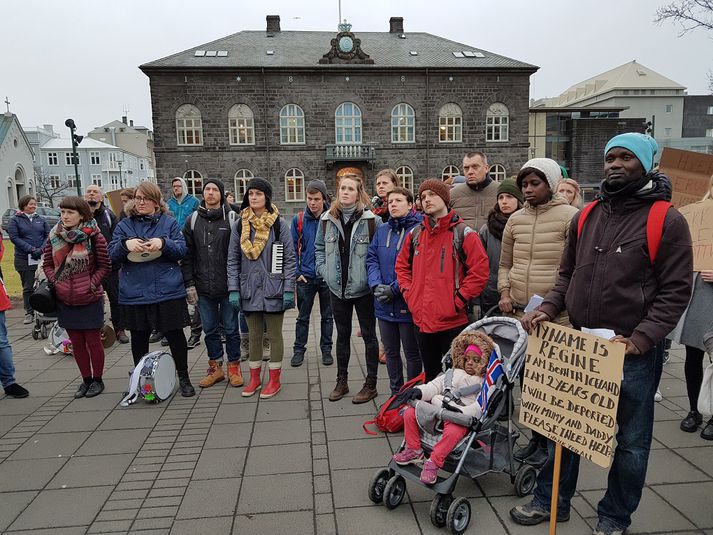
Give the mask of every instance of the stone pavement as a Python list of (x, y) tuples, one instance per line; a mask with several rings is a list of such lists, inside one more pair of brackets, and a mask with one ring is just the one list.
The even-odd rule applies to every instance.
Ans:
[[(117, 407), (132, 362), (128, 345), (116, 345), (107, 353), (106, 392), (97, 398), (73, 400), (79, 375), (71, 357), (45, 355), (16, 310), (8, 313), (9, 336), (14, 348), (18, 381), (32, 393), (26, 400), (0, 399), (0, 532), (62, 535), (92, 533), (161, 533), (271, 534), (283, 531), (292, 535), (385, 533), (390, 534), (447, 533), (432, 526), (429, 519), (430, 493), (409, 483), (406, 500), (394, 511), (371, 504), (367, 497), (367, 482), (377, 468), (385, 466), (402, 436), (366, 436), (360, 425), (376, 412), (377, 404), (353, 405), (348, 398), (333, 404), (326, 399), (334, 384), (336, 369), (317, 364), (313, 323), (307, 362), (296, 370), (289, 366), (295, 311), (286, 317), (286, 356), (282, 392), (272, 400), (246, 399), (224, 382), (189, 399), (178, 397), (157, 405), (138, 404), (128, 408)], [(655, 436), (644, 496), (629, 533), (695, 533), (713, 535), (713, 444), (677, 428), (687, 409), (681, 349), (675, 349), (661, 383), (664, 400), (656, 406)], [(506, 475), (492, 474), (474, 481), (460, 480), (457, 495), (470, 497), (474, 513), (469, 533), (546, 534), (547, 525), (525, 528), (514, 525), (507, 514), (510, 507), (519, 502)], [(571, 520), (558, 528), (561, 535), (591, 533), (597, 500), (603, 495), (606, 471), (583, 461), (579, 487)], [(354, 337), (350, 387), (353, 394), (360, 389), (364, 376), (363, 343)], [(189, 353), (194, 385), (205, 371), (206, 358), (203, 344)], [(383, 365), (378, 386), (382, 403), (388, 388)]]

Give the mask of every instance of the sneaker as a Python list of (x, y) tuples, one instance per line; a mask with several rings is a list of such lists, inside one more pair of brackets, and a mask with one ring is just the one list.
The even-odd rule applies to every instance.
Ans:
[(424, 463), (422, 471), (420, 475), (420, 481), (425, 484), (430, 485), (436, 483), (438, 478), (438, 471), (439, 469), (432, 460), (428, 459)]
[(304, 355), (298, 354), (297, 353), (292, 356), (290, 363), (292, 367), (298, 367), (302, 365), (304, 360)]
[(424, 457), (423, 450), (415, 450), (405, 447), (401, 452), (397, 453), (392, 457), (395, 463), (402, 466), (413, 464), (416, 464), (422, 461)]
[(707, 423), (704, 429), (701, 431), (700, 436), (705, 440), (713, 440), (713, 418), (711, 418)]
[(265, 361), (269, 361), (270, 359), (271, 350), (271, 346), (269, 338), (265, 335), (263, 338), (263, 356), (262, 360)]
[(85, 397), (90, 398), (94, 397), (100, 394), (104, 391), (105, 387), (103, 380), (99, 379), (93, 381), (89, 386), (86, 392)]
[(241, 361), (245, 361), (248, 360), (249, 356), (249, 338), (246, 336), (241, 336), (240, 348), (241, 352)]
[(91, 383), (89, 383), (85, 381), (83, 381), (79, 386), (77, 390), (74, 395), (74, 398), (77, 399), (85, 397), (89, 387)]
[(14, 383), (4, 388), (4, 393), (8, 396), (16, 398), (25, 398), (29, 396), (29, 391), (16, 383)]
[[(550, 511), (532, 502), (516, 506), (510, 510), (510, 515), (514, 522), (520, 525), (536, 525), (541, 523), (550, 519)], [(570, 516), (569, 510), (563, 511), (558, 508), (557, 517), (557, 522), (565, 522), (569, 520)]]
[(23, 319), (23, 324), (29, 324), (33, 323), (34, 319), (34, 314), (32, 313), (28, 313), (27, 315), (26, 313), (24, 320)]
[(116, 332), (117, 340), (120, 344), (126, 344), (130, 342), (130, 338), (126, 335), (125, 330), (119, 330)]
[(352, 399), (352, 403), (356, 404), (360, 404), (365, 403), (377, 397), (378, 393), (376, 389), (376, 379), (371, 378), (367, 377), (363, 387)]
[(163, 338), (163, 334), (156, 331), (152, 331), (152, 332), (149, 339), (149, 343), (154, 343), (158, 342)]
[(334, 361), (333, 356), (330, 354), (323, 354), (322, 357), (322, 364), (326, 366), (328, 366), (333, 365)]
[(191, 334), (187, 341), (187, 347), (188, 349), (192, 349), (196, 347), (201, 344), (200, 338), (200, 334)]
[(654, 401), (657, 402), (661, 402), (663, 398), (659, 388), (658, 387), (654, 396)]
[(349, 391), (348, 383), (346, 376), (338, 376), (336, 385), (333, 391), (329, 395), (328, 399), (333, 402), (342, 399)]
[(165, 347), (169, 346), (169, 343), (167, 339), (168, 338), (162, 337), (161, 342), (161, 346)]
[(687, 417), (682, 420), (680, 424), (680, 428), (682, 431), (691, 433), (697, 430), (698, 426), (702, 424), (702, 415), (696, 411), (692, 411), (688, 413)]
[(623, 535), (624, 529), (615, 528), (613, 527), (607, 526), (600, 522), (598, 522), (597, 527), (593, 531), (593, 535)]

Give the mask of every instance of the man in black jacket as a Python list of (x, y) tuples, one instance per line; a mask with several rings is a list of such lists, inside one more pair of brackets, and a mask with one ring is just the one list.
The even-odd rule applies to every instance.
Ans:
[[(102, 189), (98, 185), (92, 184), (87, 187), (84, 196), (92, 211), (95, 220), (101, 232), (107, 243), (111, 242), (113, 232), (118, 222), (115, 215), (103, 202), (104, 197)], [(102, 282), (102, 285), (108, 296), (110, 304), (111, 320), (118, 341), (122, 344), (128, 343), (129, 339), (121, 322), (118, 303), (119, 289), (119, 279), (118, 272), (121, 266), (113, 264), (112, 269)]]
[(189, 304), (197, 305), (201, 316), (209, 362), (208, 375), (199, 382), (199, 386), (206, 388), (225, 379), (223, 368), (223, 349), (219, 327), (222, 322), (225, 333), (226, 349), (228, 359), (227, 374), (231, 385), (237, 387), (244, 383), (240, 368), (240, 336), (238, 326), (238, 313), (228, 300), (227, 267), (227, 255), (231, 235), (237, 215), (225, 201), (223, 182), (216, 179), (206, 179), (203, 188), (203, 200), (197, 210), (186, 219), (183, 232), (188, 250), (181, 264)]

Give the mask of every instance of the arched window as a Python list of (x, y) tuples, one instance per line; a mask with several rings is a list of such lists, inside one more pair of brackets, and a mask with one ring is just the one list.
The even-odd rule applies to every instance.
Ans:
[(237, 104), (232, 106), (228, 113), (230, 145), (254, 145), (255, 141), (254, 136), (254, 118), (252, 110), (246, 104)]
[(458, 166), (454, 165), (448, 165), (443, 169), (442, 174), (442, 180), (446, 180), (449, 178), (460, 175), (460, 171)]
[(202, 124), (201, 114), (197, 107), (190, 104), (184, 104), (179, 107), (176, 112), (177, 145), (203, 145)]
[(439, 111), (439, 142), (462, 142), (462, 110), (456, 103), (448, 103), (441, 107)]
[(236, 203), (241, 201), (247, 190), (247, 184), (250, 179), (254, 176), (252, 172), (248, 169), (239, 169), (236, 173), (234, 177), (234, 187)]
[(405, 188), (413, 192), (413, 185), (414, 175), (413, 171), (410, 167), (406, 166), (401, 166), (396, 169), (396, 173), (399, 181), (400, 186)]
[(305, 201), (305, 181), (304, 174), (299, 168), (290, 168), (285, 174), (285, 200), (288, 202)]
[(203, 184), (202, 177), (201, 173), (195, 170), (189, 170), (184, 173), (183, 177), (186, 183), (188, 191), (186, 193), (199, 196), (202, 195), (203, 188)]
[(400, 103), (393, 108), (391, 114), (391, 133), (392, 143), (415, 143), (415, 113), (413, 108), (408, 104), (404, 103)]
[(508, 141), (509, 137), (509, 112), (507, 107), (503, 103), (495, 102), (488, 108), (486, 116), (486, 141)]
[(304, 113), (301, 107), (295, 104), (288, 104), (283, 107), (280, 112), (280, 128), (281, 144), (305, 144), (305, 122)]
[(507, 178), (506, 170), (504, 166), (500, 164), (495, 164), (490, 167), (489, 172), (491, 178), (496, 181), (500, 182), (506, 178)]
[(335, 112), (335, 144), (360, 144), (362, 141), (362, 114), (360, 108), (355, 104), (351, 102), (344, 102), (338, 106)]

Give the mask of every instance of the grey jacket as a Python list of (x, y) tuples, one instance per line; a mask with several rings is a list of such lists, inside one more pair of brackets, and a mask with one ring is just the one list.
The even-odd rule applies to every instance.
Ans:
[(713, 316), (711, 312), (713, 308), (713, 283), (704, 282), (699, 273), (694, 273), (694, 283), (692, 295), (688, 306), (677, 326), (668, 338), (676, 342), (706, 351), (704, 340), (705, 334), (713, 329)]
[[(270, 231), (267, 243), (259, 257), (255, 260), (249, 260), (243, 252), (240, 246), (240, 234), (237, 221), (231, 235), (227, 259), (228, 291), (240, 291), (242, 309), (246, 312), (280, 312), (284, 310), (283, 301), (284, 292), (295, 292), (295, 284), (296, 259), (290, 229), (286, 221), (280, 217), (280, 235), (276, 240), (273, 227)], [(284, 246), (282, 273), (271, 273), (272, 246), (275, 241), (281, 242)], [(251, 239), (254, 237), (254, 229), (250, 228)]]
[(482, 242), (487, 254), (489, 263), (489, 278), (486, 287), (479, 297), (481, 306), (486, 309), (481, 311), (484, 313), (490, 308), (498, 304), (500, 297), (497, 289), (499, 266), (501, 251), (502, 241), (491, 234), (486, 223), (481, 228), (479, 233)]

